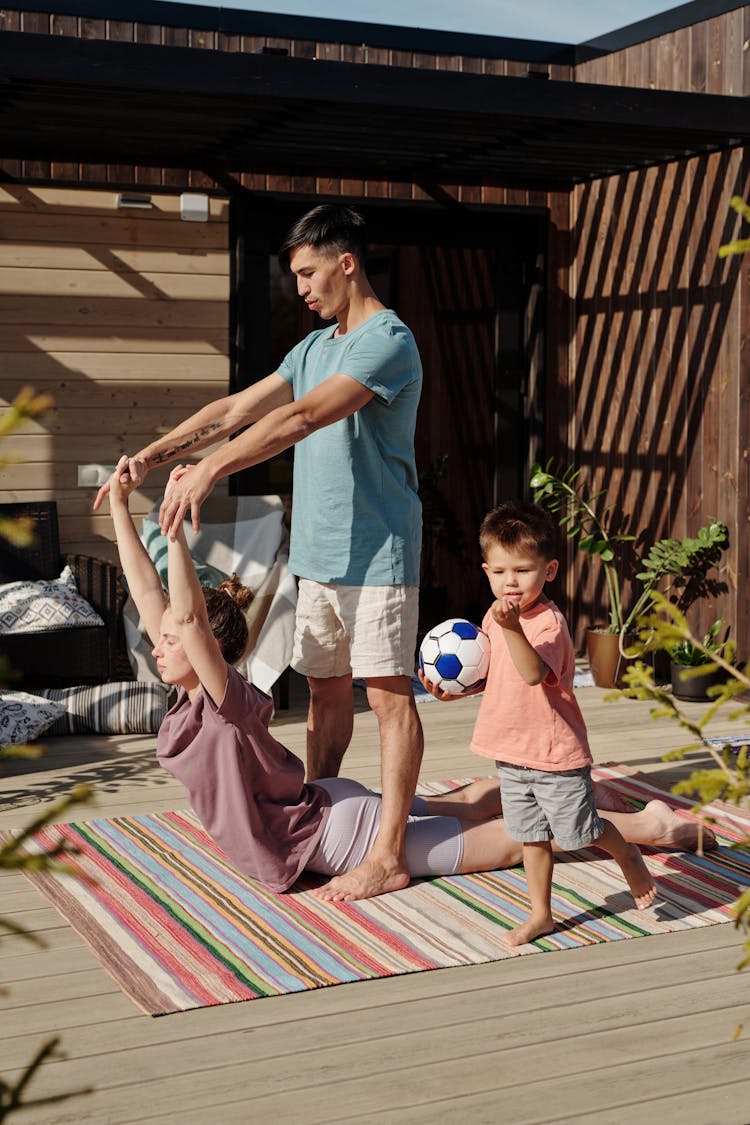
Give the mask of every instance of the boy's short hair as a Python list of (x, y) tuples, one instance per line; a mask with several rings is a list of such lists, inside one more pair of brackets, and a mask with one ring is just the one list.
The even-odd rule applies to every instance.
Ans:
[(364, 268), (367, 246), (367, 234), (365, 220), (357, 210), (349, 206), (334, 204), (321, 204), (310, 210), (297, 221), (287, 233), (278, 255), (279, 261), (284, 269), (288, 269), (291, 252), (302, 246), (309, 246), (318, 251), (337, 253), (352, 253)]
[(532, 551), (548, 561), (557, 554), (557, 528), (555, 522), (546, 510), (528, 501), (515, 500), (502, 503), (486, 515), (480, 527), (479, 540), (483, 560), (492, 545), (498, 544), (507, 549), (515, 550), (523, 549)]

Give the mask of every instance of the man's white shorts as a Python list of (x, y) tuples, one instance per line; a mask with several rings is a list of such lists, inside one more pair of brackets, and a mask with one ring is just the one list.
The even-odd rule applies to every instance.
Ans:
[(412, 676), (414, 672), (418, 619), (418, 587), (405, 585), (360, 587), (322, 583), (303, 578), (299, 580), (294, 646), (291, 666), (303, 675), (319, 678), (342, 676), (351, 672), (356, 679), (406, 675)]

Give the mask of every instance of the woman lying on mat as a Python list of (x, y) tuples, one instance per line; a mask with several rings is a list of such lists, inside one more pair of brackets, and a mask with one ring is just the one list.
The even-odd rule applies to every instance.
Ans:
[[(184, 784), (194, 809), (207, 832), (240, 870), (276, 891), (287, 890), (304, 870), (331, 876), (351, 870), (368, 854), (379, 824), (380, 797), (353, 780), (335, 777), (305, 784), (303, 763), (273, 737), (267, 728), (272, 715), (272, 699), (244, 679), (232, 665), (243, 656), (249, 635), (242, 609), (253, 595), (233, 577), (214, 590), (200, 587), (182, 529), (168, 543), (168, 599), (162, 588), (160, 578), (137, 534), (127, 503), (134, 486), (120, 482), (128, 458), (122, 458), (110, 479), (110, 503), (123, 572), (152, 644), (161, 679), (182, 689), (157, 734), (157, 757), (163, 766)], [(503, 868), (521, 863), (521, 845), (507, 837), (501, 816), (499, 781), (488, 778), (440, 796), (416, 797), (406, 833), (407, 862), (412, 876), (435, 876)], [(640, 812), (624, 812), (612, 793), (601, 787), (596, 797), (628, 842), (693, 850), (698, 840), (698, 826), (679, 817), (662, 802), (654, 799)]]

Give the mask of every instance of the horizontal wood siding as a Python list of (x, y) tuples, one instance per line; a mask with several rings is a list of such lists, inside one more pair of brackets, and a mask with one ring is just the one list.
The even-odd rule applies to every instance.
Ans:
[[(592, 490), (604, 487), (615, 514), (637, 532), (646, 531), (646, 545), (656, 537), (690, 535), (713, 516), (727, 522), (732, 540), (720, 573), (727, 590), (715, 603), (703, 602), (693, 610), (694, 625), (705, 629), (718, 613), (731, 625), (743, 658), (750, 656), (750, 605), (744, 591), (750, 564), (748, 517), (750, 423), (748, 393), (750, 263), (737, 257), (719, 260), (718, 246), (748, 232), (728, 203), (733, 195), (750, 198), (750, 164), (743, 150), (677, 162), (575, 188), (567, 213), (562, 201), (552, 204), (552, 263), (572, 261), (552, 274), (549, 354), (552, 367), (547, 428), (549, 452), (584, 469)], [(578, 66), (575, 80), (684, 91), (750, 95), (750, 68), (746, 46), (750, 35), (750, 6)], [(606, 621), (604, 580), (599, 566), (588, 566), (573, 551), (566, 586), (580, 643), (586, 625)]]
[[(182, 222), (178, 195), (154, 195), (152, 211), (117, 210), (115, 192), (5, 185), (0, 188), (0, 406), (5, 407), (24, 384), (52, 395), (55, 409), (3, 441), (2, 452), (18, 459), (0, 475), (0, 503), (54, 497), (58, 503), (63, 550), (116, 558), (109, 515), (90, 513), (95, 489), (77, 487), (77, 465), (93, 463), (112, 464), (122, 452), (134, 451), (228, 388), (229, 288), (227, 202), (212, 198), (209, 223)], [(147, 511), (163, 487), (166, 469), (152, 474), (134, 502), (134, 511)]]

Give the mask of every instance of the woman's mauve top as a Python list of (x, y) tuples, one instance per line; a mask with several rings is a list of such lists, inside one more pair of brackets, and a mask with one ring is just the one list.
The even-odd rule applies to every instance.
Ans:
[(330, 796), (317, 786), (305, 784), (303, 763), (272, 736), (268, 728), (273, 711), (271, 698), (245, 680), (235, 668), (229, 666), (225, 696), (218, 708), (202, 689), (192, 704), (183, 688), (162, 723), (157, 738), (157, 759), (186, 787), (192, 806), (207, 832), (242, 872), (260, 881), (275, 891), (284, 891), (294, 883), (315, 850), (330, 807)]

